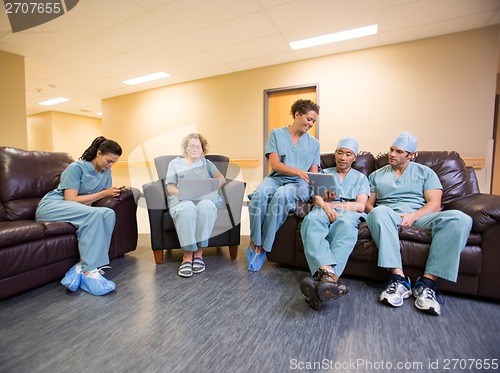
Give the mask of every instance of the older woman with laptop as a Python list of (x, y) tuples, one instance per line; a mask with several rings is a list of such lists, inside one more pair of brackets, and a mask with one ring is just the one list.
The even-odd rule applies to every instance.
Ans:
[(182, 143), (183, 156), (178, 157), (171, 161), (168, 167), (165, 181), (168, 195), (168, 203), (180, 243), (183, 250), (183, 256), (181, 264), (178, 270), (178, 275), (182, 277), (190, 277), (194, 274), (205, 271), (205, 264), (203, 260), (203, 248), (208, 247), (208, 241), (216, 220), (217, 214), (216, 202), (218, 195), (217, 191), (226, 181), (223, 175), (212, 162), (204, 157), (208, 150), (208, 142), (201, 134), (193, 133), (185, 137)]

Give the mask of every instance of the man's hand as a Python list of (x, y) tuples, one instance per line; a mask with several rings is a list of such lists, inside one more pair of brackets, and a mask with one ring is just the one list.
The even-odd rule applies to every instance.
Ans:
[(330, 202), (334, 201), (336, 197), (336, 193), (334, 191), (330, 190), (326, 190), (323, 195), (322, 197), (325, 202)]
[(324, 203), (322, 207), (322, 208), (330, 221), (331, 222), (333, 223), (337, 218), (339, 215), (339, 214), (335, 209), (331, 208), (329, 204), (328, 203)]
[(417, 220), (415, 215), (411, 213), (402, 213), (404, 214), (400, 214), (402, 221), (400, 225), (403, 226), (412, 226), (415, 221)]

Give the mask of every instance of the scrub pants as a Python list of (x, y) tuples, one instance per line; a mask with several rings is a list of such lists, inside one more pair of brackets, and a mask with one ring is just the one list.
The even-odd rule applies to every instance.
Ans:
[(339, 276), (343, 273), (348, 259), (357, 241), (358, 235), (358, 227), (361, 217), (366, 214), (349, 211), (340, 210), (338, 217), (332, 224), (323, 209), (315, 206), (312, 210), (304, 219), (301, 226), (301, 234), (306, 258), (311, 274), (314, 275), (321, 266), (329, 265), (333, 266), (334, 273)]
[(82, 261), (82, 271), (87, 272), (109, 264), (109, 249), (111, 238), (115, 224), (116, 216), (114, 210), (106, 207), (93, 207), (72, 201), (60, 200), (52, 200), (48, 199), (41, 202), (38, 207), (36, 213), (36, 221), (47, 221), (68, 222), (77, 228), (76, 232), (80, 257)]
[(266, 177), (252, 194), (248, 206), (249, 210), (250, 230), (250, 240), (258, 246), (262, 246), (265, 251), (271, 252), (277, 231), (285, 221), (289, 212), (294, 211), (296, 207), (296, 200), (306, 201), (310, 199), (310, 190), (308, 184), (302, 180), (299, 182), (291, 182), (279, 177)]
[(213, 229), (217, 215), (217, 208), (212, 200), (206, 199), (195, 202), (186, 200), (182, 201), (170, 208), (169, 212), (173, 219), (176, 229), (180, 244), (184, 251), (191, 251), (193, 252), (198, 250), (198, 244), (203, 248), (208, 247), (208, 240)]
[[(458, 210), (449, 210), (428, 214), (415, 221), (413, 226), (432, 230), (432, 240), (424, 272), (456, 283), (461, 252), (465, 246), (472, 226), (472, 218)], [(367, 219), (368, 226), (372, 237), (379, 250), (378, 265), (384, 268), (402, 268), (402, 264), (398, 232), (398, 227), (402, 220), (400, 214), (385, 206), (378, 206), (369, 213)]]

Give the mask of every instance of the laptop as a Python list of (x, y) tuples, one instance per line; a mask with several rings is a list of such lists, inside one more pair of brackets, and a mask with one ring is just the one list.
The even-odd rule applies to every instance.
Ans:
[(216, 199), (218, 192), (218, 186), (219, 182), (218, 179), (210, 178), (179, 178), (177, 186), (179, 190), (179, 200), (191, 200), (193, 201), (205, 199)]
[(314, 194), (319, 196), (323, 196), (323, 195), (326, 190), (331, 190), (335, 192), (337, 188), (336, 189), (336, 184), (334, 175), (330, 174), (314, 173), (308, 172), (307, 174), (309, 178), (310, 184)]

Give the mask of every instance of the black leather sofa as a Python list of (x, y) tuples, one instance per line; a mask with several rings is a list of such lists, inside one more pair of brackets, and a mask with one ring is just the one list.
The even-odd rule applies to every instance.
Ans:
[[(35, 212), (39, 201), (49, 191), (58, 186), (61, 172), (74, 160), (66, 153), (35, 151), (29, 151), (7, 147), (0, 147), (0, 299), (8, 297), (55, 280), (60, 280), (68, 269), (79, 260), (79, 255), (75, 227), (68, 223), (56, 222), (35, 222)], [(93, 204), (97, 206), (106, 206), (116, 211), (116, 221), (109, 252), (110, 259), (120, 257), (136, 248), (138, 236), (136, 214), (137, 206), (132, 190), (125, 190), (118, 197), (101, 199)]]
[[(473, 169), (467, 167), (458, 153), (445, 151), (419, 151), (415, 160), (432, 168), (437, 174), (443, 186), (442, 209), (459, 209), (473, 218), (473, 227), (461, 256), (457, 283), (441, 280), (438, 283), (440, 290), (500, 300), (500, 196), (479, 193), (476, 175)], [(269, 261), (285, 265), (307, 268), (300, 232), (300, 228), (303, 217), (310, 211), (311, 204), (299, 204), (296, 211), (290, 214), (284, 224), (278, 231), (272, 251), (266, 255)], [(388, 279), (387, 270), (377, 267), (378, 250), (371, 237), (365, 222), (359, 225), (358, 240), (344, 272), (344, 276), (384, 280)], [(405, 273), (414, 280), (423, 273), (431, 240), (430, 231), (414, 227), (399, 227), (400, 245)], [(367, 152), (361, 152), (352, 166), (367, 175), (388, 163), (387, 154), (381, 154), (376, 157)], [(321, 168), (333, 167), (335, 163), (334, 153), (323, 153), (321, 157)]]

